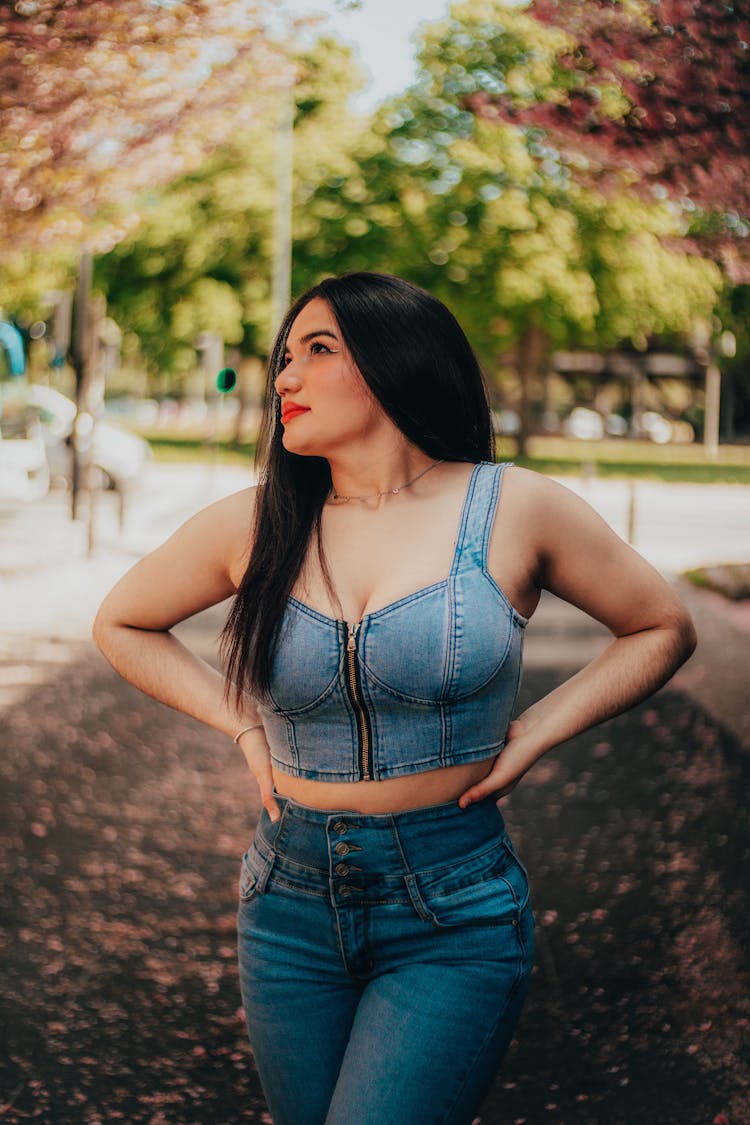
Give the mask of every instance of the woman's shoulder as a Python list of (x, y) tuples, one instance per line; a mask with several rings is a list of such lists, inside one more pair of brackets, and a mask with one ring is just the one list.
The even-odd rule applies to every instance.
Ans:
[(239, 582), (246, 568), (252, 545), (252, 531), (254, 524), (257, 486), (250, 486), (213, 502), (200, 510), (181, 527), (173, 538), (179, 541), (176, 545), (186, 550), (194, 557), (209, 557), (221, 561), (235, 583)]
[(516, 523), (525, 536), (530, 537), (543, 546), (555, 527), (576, 527), (580, 520), (586, 518), (591, 509), (573, 489), (537, 471), (506, 462), (495, 465), (495, 469), (502, 474), (501, 497), (499, 507), (505, 521)]
[(512, 461), (495, 462), (492, 468), (502, 476), (504, 490), (512, 491), (526, 498), (537, 498), (541, 500), (558, 497), (562, 494), (571, 492), (564, 485), (538, 471), (520, 466)]

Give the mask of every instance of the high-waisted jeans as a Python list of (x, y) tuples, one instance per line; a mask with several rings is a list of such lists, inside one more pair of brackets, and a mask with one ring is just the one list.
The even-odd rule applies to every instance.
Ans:
[(254, 1056), (274, 1125), (468, 1125), (492, 1081), (518, 1021), (531, 971), (533, 928), (526, 873), (517, 858), (496, 805), (489, 800), (462, 810), (454, 803), (388, 815), (322, 811), (278, 797), (282, 814), (273, 824), (264, 810), (254, 839), (242, 862), (238, 922), (241, 989)]

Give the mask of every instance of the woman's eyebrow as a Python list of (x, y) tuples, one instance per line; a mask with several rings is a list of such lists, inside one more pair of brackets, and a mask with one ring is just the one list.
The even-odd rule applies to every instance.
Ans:
[(300, 338), (300, 343), (306, 343), (319, 336), (327, 336), (335, 340), (339, 340), (337, 336), (333, 331), (326, 329), (321, 329), (319, 330), (313, 331), (306, 334)]

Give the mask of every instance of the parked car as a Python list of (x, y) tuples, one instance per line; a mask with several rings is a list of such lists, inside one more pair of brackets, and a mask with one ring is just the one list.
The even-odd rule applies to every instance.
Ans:
[[(25, 414), (38, 419), (39, 432), (46, 454), (48, 483), (70, 488), (73, 469), (73, 449), (72, 438), (76, 415), (75, 403), (57, 390), (41, 385), (27, 385), (15, 392), (23, 394)], [(148, 443), (136, 435), (124, 431), (104, 420), (98, 420), (94, 429), (93, 448), (93, 461), (98, 473), (101, 487), (117, 490), (124, 495), (139, 479), (151, 458), (151, 451)]]
[[(606, 437), (626, 437), (628, 432), (628, 427), (624, 418), (616, 414), (603, 415), (593, 409), (585, 407), (575, 407), (563, 422), (562, 431), (566, 436), (586, 440), (599, 440)], [(676, 440), (686, 442), (693, 440), (694, 435), (691, 427), (687, 423), (671, 421), (655, 411), (645, 411), (640, 416), (635, 428), (635, 436), (660, 444)]]
[(665, 444), (672, 440), (673, 434), (672, 424), (664, 417), (653, 411), (646, 411), (640, 415), (639, 424), (639, 429), (642, 436), (657, 444)]
[(514, 435), (520, 432), (521, 425), (521, 420), (519, 415), (516, 411), (508, 409), (492, 410), (492, 420), (494, 433), (498, 436)]
[(42, 498), (48, 491), (50, 480), (44, 434), (37, 412), (13, 397), (0, 402), (0, 501), (31, 501)]
[(568, 437), (585, 440), (601, 440), (605, 435), (604, 418), (595, 410), (583, 407), (575, 407), (564, 421), (562, 427), (562, 432)]

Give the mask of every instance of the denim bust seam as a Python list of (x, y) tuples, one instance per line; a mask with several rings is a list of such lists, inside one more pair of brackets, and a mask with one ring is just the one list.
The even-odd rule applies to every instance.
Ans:
[[(511, 628), (508, 633), (508, 638), (502, 656), (497, 664), (482, 683), (474, 687), (469, 691), (462, 694), (443, 694), (437, 698), (428, 699), (407, 694), (399, 691), (379, 678), (371, 669), (363, 658), (361, 664), (369, 679), (380, 689), (393, 698), (419, 706), (430, 707), (443, 704), (448, 705), (470, 699), (485, 688), (501, 671), (506, 662), (512, 645), (513, 633)], [(291, 715), (299, 712), (289, 712)]]
[(299, 755), (296, 738), (296, 730), (293, 719), (288, 715), (284, 715), (286, 733), (289, 752), (292, 767), (296, 770), (300, 770), (300, 764)]
[(296, 708), (282, 708), (274, 696), (269, 685), (268, 696), (273, 706), (272, 709), (276, 714), (285, 715), (294, 715), (301, 714), (318, 706), (324, 702), (336, 688), (340, 681), (341, 669), (341, 664), (337, 671), (323, 690), (312, 702), (306, 704), (302, 707)]

